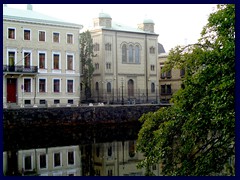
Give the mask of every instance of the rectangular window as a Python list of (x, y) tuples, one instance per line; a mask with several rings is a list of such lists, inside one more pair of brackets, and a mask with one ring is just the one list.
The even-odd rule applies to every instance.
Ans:
[(45, 41), (45, 31), (39, 31), (39, 41)]
[(54, 93), (59, 93), (60, 91), (60, 80), (58, 79), (54, 79), (53, 81), (54, 85), (53, 89)]
[(25, 156), (24, 161), (24, 166), (25, 164), (24, 169), (27, 170), (32, 170), (32, 158), (29, 154), (29, 156)]
[(167, 85), (167, 94), (171, 94), (172, 93), (171, 89), (171, 85)]
[(68, 154), (68, 165), (74, 165), (74, 151), (69, 151)]
[(167, 78), (171, 78), (171, 70), (169, 71), (167, 71), (166, 76)]
[(41, 69), (45, 69), (45, 60), (46, 56), (45, 53), (39, 53), (39, 68)]
[(9, 66), (14, 66), (15, 64), (15, 52), (10, 51), (12, 52), (10, 52), (9, 50), (8, 55), (8, 60)]
[(54, 99), (54, 104), (60, 104), (60, 100), (58, 99)]
[(47, 168), (47, 161), (46, 157), (47, 159), (46, 154), (42, 154), (39, 156), (40, 168), (40, 169), (44, 169)]
[(73, 55), (67, 55), (67, 70), (73, 70)]
[(30, 40), (30, 30), (24, 30), (24, 40)]
[(73, 93), (73, 80), (67, 80), (67, 92), (69, 93)]
[(185, 73), (185, 69), (181, 69), (180, 72), (180, 77), (184, 77)]
[(46, 104), (46, 100), (42, 99), (40, 99), (39, 102), (39, 104)]
[(165, 79), (165, 73), (163, 71), (163, 67), (161, 67), (161, 79)]
[(61, 165), (61, 155), (59, 151), (58, 153), (54, 153), (54, 167), (62, 166)]
[(30, 105), (31, 104), (31, 100), (25, 100), (24, 103), (26, 105)]
[(151, 65), (150, 69), (151, 67), (151, 71), (154, 71), (155, 70), (155, 66), (153, 65)]
[(73, 34), (67, 34), (67, 43), (69, 44), (73, 44)]
[(53, 42), (58, 43), (60, 42), (60, 34), (55, 32), (53, 34)]
[(31, 79), (29, 79), (25, 78), (24, 81), (24, 92), (31, 92)]
[(108, 170), (108, 176), (113, 176), (113, 171), (112, 170)]
[(161, 94), (166, 94), (165, 85), (161, 85)]
[(8, 28), (8, 38), (11, 39), (15, 39), (15, 28)]
[(53, 57), (53, 64), (54, 62), (53, 67), (55, 69), (59, 69), (59, 54), (54, 54)]
[(31, 53), (29, 52), (24, 52), (24, 68), (30, 68), (30, 59)]
[(155, 48), (153, 47), (150, 48), (150, 53), (153, 54), (155, 54)]
[(39, 79), (39, 92), (46, 92), (46, 79)]
[(68, 104), (73, 104), (73, 99), (69, 99), (68, 102)]

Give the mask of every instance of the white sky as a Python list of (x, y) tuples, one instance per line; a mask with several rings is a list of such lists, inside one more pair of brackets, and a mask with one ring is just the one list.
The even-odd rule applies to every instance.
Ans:
[[(165, 51), (168, 52), (169, 50), (177, 45), (182, 45), (196, 43), (200, 36), (203, 26), (207, 24), (207, 20), (210, 13), (212, 13), (214, 8), (216, 9), (216, 4), (33, 4), (33, 10), (46, 15), (74, 23), (82, 25), (87, 28), (88, 27), (93, 26), (93, 18), (96, 18), (101, 11), (108, 14), (112, 17), (112, 21), (116, 22), (132, 27), (137, 27), (137, 24), (142, 23), (144, 19), (148, 18), (153, 20), (155, 24), (155, 33), (159, 34), (158, 41), (159, 43), (163, 44)], [(27, 5), (25, 4), (8, 4), (8, 7), (16, 8), (21, 9), (26, 9)]]

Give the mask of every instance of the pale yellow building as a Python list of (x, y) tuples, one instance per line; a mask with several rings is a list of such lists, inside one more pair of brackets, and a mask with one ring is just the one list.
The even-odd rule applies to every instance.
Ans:
[(158, 56), (158, 60), (159, 78), (159, 88), (160, 102), (163, 103), (169, 103), (170, 100), (173, 94), (174, 93), (181, 88), (182, 84), (182, 78), (184, 77), (185, 71), (183, 70), (177, 69), (173, 69), (170, 71), (166, 72), (162, 72), (162, 68), (164, 67), (164, 63), (166, 62), (168, 57), (168, 53), (160, 53)]
[(154, 22), (150, 19), (146, 19), (135, 28), (130, 27), (117, 23), (112, 20), (111, 16), (105, 13), (99, 13), (99, 16), (93, 20), (93, 27), (89, 29), (93, 40), (95, 57), (93, 59), (93, 63), (95, 70), (93, 75), (92, 94), (93, 99), (98, 102), (115, 103), (124, 103), (150, 102), (156, 99), (156, 87), (158, 83), (157, 61), (158, 55), (158, 35), (154, 31)]
[(47, 105), (51, 106), (56, 105), (64, 105), (71, 104), (78, 105), (80, 100), (80, 83), (79, 36), (79, 32), (83, 25), (81, 25), (65, 22), (58, 19), (47, 16), (34, 11), (32, 5), (28, 4), (26, 10), (15, 9), (7, 7), (7, 5), (4, 5), (3, 10), (3, 101), (4, 107), (15, 105), (23, 107), (26, 106), (36, 106)]
[[(139, 169), (137, 168), (137, 164), (142, 160), (144, 159), (143, 153), (140, 153), (136, 151), (136, 141), (132, 140), (131, 141), (127, 140), (129, 141), (117, 141), (106, 143), (93, 144), (93, 153), (92, 151), (94, 167), (95, 175), (98, 176), (144, 176), (146, 172), (146, 168)], [(152, 171), (156, 176), (160, 176), (160, 165), (155, 165), (150, 167)]]

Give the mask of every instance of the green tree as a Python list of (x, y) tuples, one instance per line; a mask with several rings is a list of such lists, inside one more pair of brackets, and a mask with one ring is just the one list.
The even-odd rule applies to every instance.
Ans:
[(91, 97), (91, 88), (92, 80), (94, 69), (92, 61), (93, 56), (94, 58), (93, 47), (93, 41), (91, 35), (89, 31), (87, 31), (80, 34), (80, 52), (81, 70), (81, 82), (83, 86), (85, 97), (86, 101), (87, 100)]
[(143, 124), (138, 136), (137, 145), (137, 150), (145, 154), (145, 159), (138, 164), (138, 167), (145, 167), (148, 169), (153, 163), (162, 163), (162, 175), (187, 175), (199, 176), (206, 175), (235, 175), (235, 164), (228, 164), (230, 158), (235, 158), (235, 123), (234, 100), (235, 72), (235, 5), (229, 4), (227, 5), (217, 5), (217, 11), (210, 14), (207, 25), (203, 28), (200, 39), (197, 44), (190, 45), (183, 47), (178, 46), (171, 50), (166, 64), (164, 69), (167, 70), (174, 68), (185, 68), (186, 72), (185, 76), (183, 80), (184, 87), (174, 94), (172, 99), (173, 105), (167, 108), (161, 108), (156, 112), (145, 114), (139, 119)]

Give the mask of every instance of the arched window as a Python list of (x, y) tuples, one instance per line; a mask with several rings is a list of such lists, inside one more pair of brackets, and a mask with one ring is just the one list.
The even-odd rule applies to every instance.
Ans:
[(137, 44), (135, 47), (135, 63), (140, 63), (140, 54), (139, 47)]
[(133, 63), (133, 46), (131, 44), (129, 47), (129, 63)]
[(131, 78), (128, 82), (128, 96), (130, 97), (134, 96), (134, 82)]
[(109, 81), (107, 84), (107, 92), (110, 93), (111, 93), (111, 83)]
[(155, 91), (155, 84), (153, 83), (151, 83), (151, 92), (154, 93)]
[(122, 62), (125, 63), (127, 62), (127, 47), (125, 43), (122, 47)]

